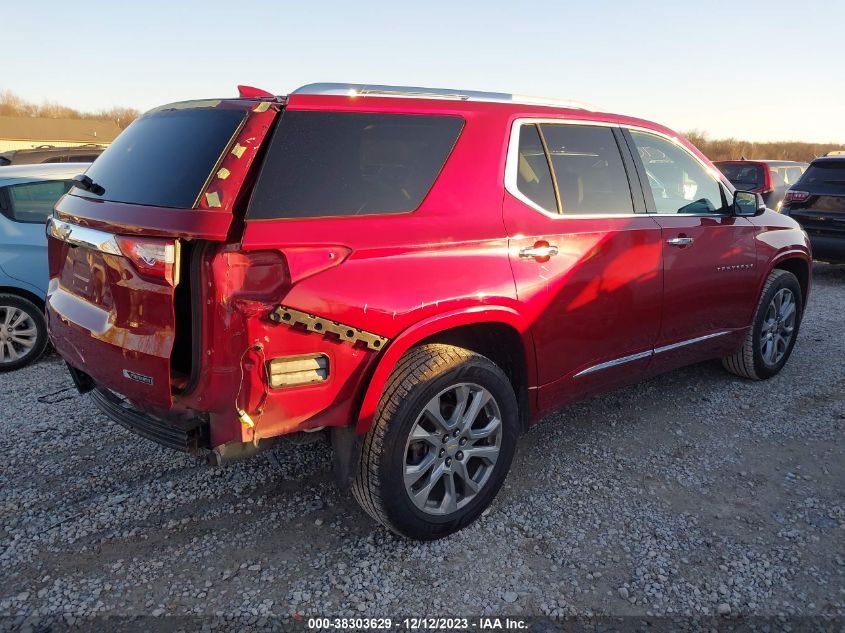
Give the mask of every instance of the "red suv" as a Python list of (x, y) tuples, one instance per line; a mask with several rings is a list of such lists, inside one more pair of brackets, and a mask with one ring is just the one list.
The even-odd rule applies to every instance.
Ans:
[(124, 131), (58, 204), (50, 224), (48, 319), (53, 343), (67, 362), (77, 386), (114, 420), (165, 446), (206, 455), (215, 465), (271, 447), (282, 438), (302, 442), (330, 431), (337, 477), (371, 516), (399, 534), (421, 539), (440, 538), (472, 522), (490, 504), (506, 477), (519, 434), (544, 414), (578, 399), (698, 361), (722, 357), (727, 370), (750, 379), (766, 379), (781, 370), (793, 348), (810, 284), (810, 247), (796, 221), (765, 209), (757, 194), (736, 191), (699, 151), (672, 131), (647, 121), (548, 103), (521, 102), (510, 95), (397, 87), (318, 84), (279, 97), (244, 87), (239, 98), (176, 103), (150, 111)]

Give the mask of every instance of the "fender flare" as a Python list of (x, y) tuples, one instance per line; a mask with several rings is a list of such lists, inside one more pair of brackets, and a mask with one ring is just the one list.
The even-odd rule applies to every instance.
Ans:
[(759, 284), (758, 291), (758, 297), (761, 292), (766, 280), (773, 270), (777, 268), (780, 263), (788, 259), (799, 259), (804, 261), (808, 268), (808, 283), (806, 291), (808, 297), (811, 288), (812, 282), (813, 261), (811, 256), (804, 250), (796, 248), (789, 248), (789, 249), (779, 252), (767, 262), (767, 268), (766, 273), (762, 278)]
[(487, 305), (471, 307), (466, 309), (443, 313), (416, 323), (402, 332), (390, 342), (379, 359), (370, 379), (366, 385), (355, 425), (355, 434), (362, 435), (368, 432), (372, 425), (380, 399), (391, 373), (401, 357), (418, 342), (435, 334), (460, 326), (497, 323), (511, 326), (519, 333), (523, 341), (526, 357), (526, 366), (529, 386), (536, 384), (536, 360), (533, 342), (528, 325), (520, 313), (511, 307)]

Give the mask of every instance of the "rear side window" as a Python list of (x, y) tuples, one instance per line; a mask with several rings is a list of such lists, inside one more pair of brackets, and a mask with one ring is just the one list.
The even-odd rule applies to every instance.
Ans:
[(104, 189), (102, 196), (74, 187), (73, 195), (134, 204), (181, 208), (192, 208), (212, 170), (247, 114), (244, 110), (207, 107), (156, 110), (133, 122), (97, 159), (85, 174)]
[(622, 158), (612, 130), (607, 127), (579, 125), (543, 124), (542, 132), (550, 157), (560, 198), (562, 214), (634, 214), (630, 188)]
[(537, 125), (532, 124), (520, 126), (516, 183), (518, 191), (531, 201), (546, 211), (553, 213), (558, 211), (550, 168), (542, 143)]
[(42, 182), (14, 185), (7, 187), (2, 202), (6, 216), (15, 221), (29, 223), (44, 223), (52, 213), (53, 208), (58, 199), (68, 191), (71, 184), (65, 181), (47, 181)]
[(412, 212), (421, 204), (444, 165), (462, 129), (464, 119), (453, 116), (441, 116), (336, 112), (287, 111), (283, 115), (274, 134), (247, 211), (247, 219), (300, 218)]

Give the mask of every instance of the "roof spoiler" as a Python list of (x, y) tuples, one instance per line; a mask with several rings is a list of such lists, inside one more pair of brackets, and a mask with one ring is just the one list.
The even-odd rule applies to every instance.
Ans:
[(275, 95), (262, 89), (245, 85), (237, 85), (240, 98), (275, 98)]

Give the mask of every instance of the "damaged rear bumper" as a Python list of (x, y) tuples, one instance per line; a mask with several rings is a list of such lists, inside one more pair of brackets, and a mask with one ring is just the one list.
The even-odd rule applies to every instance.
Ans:
[(147, 439), (174, 450), (197, 455), (205, 455), (209, 450), (209, 425), (202, 415), (187, 416), (179, 420), (165, 420), (133, 408), (118, 395), (104, 388), (97, 386), (90, 391), (91, 397), (96, 406), (110, 419), (127, 429)]

